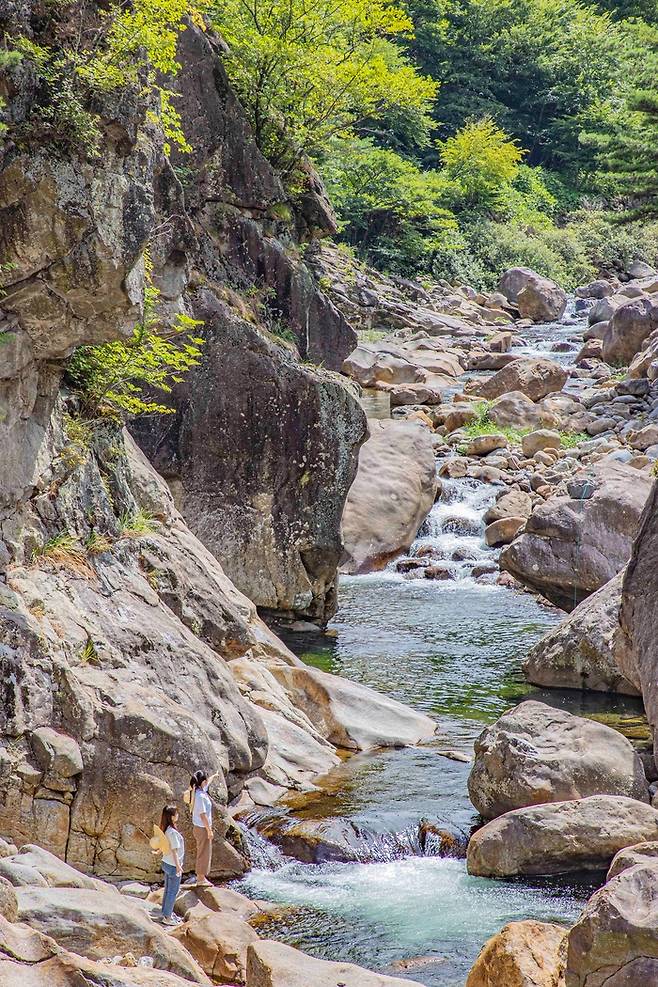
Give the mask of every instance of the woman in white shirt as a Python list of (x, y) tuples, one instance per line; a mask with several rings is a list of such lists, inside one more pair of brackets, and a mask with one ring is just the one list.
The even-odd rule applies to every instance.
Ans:
[(165, 877), (161, 914), (161, 919), (164, 925), (178, 925), (178, 920), (173, 915), (174, 903), (180, 887), (182, 874), (184, 855), (184, 838), (177, 828), (177, 823), (179, 815), (177, 807), (172, 805), (166, 805), (163, 810), (160, 824), (160, 828), (165, 835), (169, 848), (169, 852), (164, 853), (162, 859), (162, 867)]
[(207, 877), (211, 867), (212, 843), (213, 836), (212, 823), (212, 801), (208, 793), (209, 779), (206, 772), (199, 770), (193, 774), (190, 783), (191, 791), (190, 800), (193, 828), (197, 848), (196, 861), (196, 882), (198, 886), (207, 886), (211, 884)]

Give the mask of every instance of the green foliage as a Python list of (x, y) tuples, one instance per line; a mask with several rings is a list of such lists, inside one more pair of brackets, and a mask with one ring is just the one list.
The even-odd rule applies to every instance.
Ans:
[(387, 112), (401, 113), (412, 126), (428, 132), (428, 110), (438, 88), (434, 80), (420, 75), (393, 40), (412, 32), (412, 24), (407, 14), (390, 0), (274, 0), (264, 5), (257, 0), (216, 0), (212, 15), (213, 22), (230, 46), (225, 65), (250, 119), (259, 145), (269, 159), (286, 172), (293, 170), (301, 154), (319, 154), (333, 135), (350, 136), (357, 123), (373, 122)]
[(37, 564), (40, 560), (46, 560), (54, 565), (63, 567), (90, 578), (94, 577), (95, 573), (87, 561), (84, 550), (77, 535), (72, 535), (67, 531), (62, 531), (46, 541), (44, 545), (34, 551), (32, 561)]
[[(42, 85), (43, 91), (38, 116), (54, 141), (83, 145), (91, 157), (99, 155), (101, 142), (100, 117), (91, 105), (96, 101), (129, 87), (139, 90), (140, 97), (149, 108), (145, 116), (163, 131), (166, 153), (174, 143), (181, 152), (190, 150), (181, 128), (180, 117), (173, 103), (176, 94), (161, 83), (176, 74), (180, 66), (176, 59), (178, 37), (188, 17), (202, 25), (201, 15), (210, 0), (133, 0), (129, 3), (115, 1), (100, 11), (93, 24), (84, 24), (84, 9), (80, 14), (79, 30), (61, 31), (57, 46), (45, 46), (24, 35), (13, 40), (14, 51), (31, 65)], [(49, 14), (57, 22), (58, 15), (70, 17), (69, 10), (53, 6)]]
[(91, 637), (88, 637), (86, 643), (81, 649), (79, 655), (79, 659), (82, 664), (86, 664), (90, 663), (95, 664), (98, 660), (98, 653), (95, 645)]
[(93, 556), (102, 554), (110, 550), (112, 546), (111, 541), (108, 536), (100, 534), (96, 531), (92, 531), (87, 539), (85, 543), (85, 549), (88, 555)]
[(135, 538), (152, 533), (157, 529), (157, 525), (156, 521), (151, 513), (140, 508), (134, 512), (127, 512), (121, 515), (119, 520), (121, 532), (121, 536), (125, 538)]
[(572, 449), (579, 445), (580, 443), (591, 439), (592, 438), (586, 433), (580, 432), (576, 433), (570, 432), (560, 432), (560, 436), (561, 446), (566, 449)]
[(440, 144), (439, 153), (445, 178), (453, 185), (454, 205), (459, 208), (487, 212), (495, 211), (504, 189), (509, 188), (516, 175), (524, 152), (488, 116), (478, 121), (470, 121), (454, 135)]
[[(6, 50), (0, 49), (0, 78), (4, 72), (9, 71), (19, 63), (21, 59), (20, 52), (13, 50)], [(0, 142), (6, 134), (8, 129), (7, 124), (1, 119), (6, 103), (0, 96)], [(0, 263), (0, 272), (4, 266)]]
[(102, 414), (118, 415), (125, 413), (132, 415), (147, 413), (170, 414), (174, 409), (145, 396), (145, 391), (153, 389), (170, 394), (174, 384), (179, 383), (190, 369), (199, 364), (203, 339), (194, 334), (203, 323), (179, 312), (171, 325), (163, 326), (156, 311), (159, 294), (152, 282), (149, 261), (146, 257), (146, 285), (143, 321), (135, 327), (131, 339), (127, 341), (114, 341), (95, 346), (86, 345), (76, 349), (68, 362), (66, 370), (67, 380), (79, 394), (87, 417), (93, 418)]
[(411, 161), (390, 150), (376, 147), (371, 140), (353, 139), (348, 142), (334, 140), (321, 160), (320, 169), (338, 216), (342, 238), (350, 245), (355, 246), (366, 260), (382, 268), (402, 272), (428, 270), (433, 252), (449, 240), (456, 227), (454, 216), (442, 205), (446, 196), (447, 180), (436, 171), (422, 171)]

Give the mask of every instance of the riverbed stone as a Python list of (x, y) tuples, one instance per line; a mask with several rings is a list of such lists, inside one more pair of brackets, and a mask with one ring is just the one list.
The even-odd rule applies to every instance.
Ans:
[(498, 289), (512, 305), (516, 305), (522, 318), (528, 318), (535, 322), (547, 322), (560, 319), (565, 311), (568, 296), (556, 283), (529, 268), (515, 267), (505, 272), (499, 280)]
[(484, 456), (495, 450), (507, 448), (509, 444), (507, 437), (501, 433), (493, 433), (476, 436), (468, 442), (465, 452), (466, 456)]
[(658, 841), (642, 843), (627, 847), (619, 851), (613, 859), (607, 873), (606, 880), (609, 881), (624, 871), (632, 867), (650, 860), (655, 861), (658, 865)]
[(201, 915), (192, 917), (169, 934), (188, 951), (214, 983), (244, 983), (246, 978), (247, 949), (250, 944), (258, 941), (258, 935), (251, 926), (230, 912), (207, 911)]
[(489, 419), (501, 427), (509, 427), (522, 429), (536, 427), (542, 420), (541, 411), (534, 401), (521, 391), (509, 391), (493, 401), (489, 409)]
[(625, 796), (644, 802), (649, 802), (648, 786), (641, 760), (628, 740), (610, 727), (537, 702), (528, 700), (509, 711), (482, 732), (475, 744), (475, 760), (468, 782), (469, 796), (483, 818), (490, 819), (514, 809), (547, 802), (560, 802), (601, 794)]
[(357, 474), (347, 498), (342, 523), (344, 555), (340, 571), (358, 573), (381, 569), (395, 556), (407, 551), (434, 502), (436, 487), (435, 462), (430, 432), (417, 423), (395, 420), (386, 421), (370, 420), (370, 437), (361, 449)]
[(658, 300), (645, 296), (630, 300), (619, 306), (611, 316), (603, 341), (603, 358), (606, 363), (627, 365), (641, 349), (648, 336), (658, 328)]
[(566, 957), (566, 939), (568, 930), (564, 926), (529, 920), (509, 923), (485, 943), (467, 978), (466, 987), (561, 987)]
[(489, 822), (474, 834), (469, 842), (467, 860), (468, 872), (475, 876), (504, 878), (525, 875), (548, 875), (607, 868), (617, 851), (633, 844), (658, 840), (658, 810), (634, 799), (608, 795), (597, 795), (580, 799), (536, 805), (510, 811)]
[(547, 359), (521, 358), (505, 367), (486, 380), (465, 386), (465, 390), (471, 395), (488, 399), (493, 399), (510, 392), (520, 391), (535, 402), (552, 392), (561, 391), (568, 378), (568, 371), (560, 365)]
[(548, 429), (539, 429), (522, 436), (521, 443), (521, 447), (525, 456), (530, 457), (534, 456), (539, 451), (543, 451), (551, 449), (558, 450), (561, 446), (561, 437), (559, 433)]
[(525, 525), (526, 519), (525, 517), (511, 515), (502, 518), (491, 523), (486, 527), (484, 536), (486, 544), (491, 547), (494, 547), (511, 543)]
[(533, 646), (524, 662), (523, 671), (528, 681), (541, 687), (579, 689), (635, 696), (639, 694), (639, 689), (625, 677), (621, 667), (623, 646), (619, 631), (619, 611), (621, 602), (622, 572), (577, 606), (570, 615), (549, 631)]
[(484, 516), (485, 523), (490, 524), (503, 518), (512, 516), (526, 518), (529, 516), (532, 510), (532, 500), (530, 496), (527, 492), (520, 490), (511, 490), (500, 495), (496, 501), (486, 512)]

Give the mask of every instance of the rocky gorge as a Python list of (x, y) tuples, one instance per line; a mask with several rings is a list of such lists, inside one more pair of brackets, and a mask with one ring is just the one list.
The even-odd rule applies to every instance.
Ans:
[[(131, 97), (101, 105), (103, 160), (41, 142), (31, 129), (39, 81), (22, 63), (2, 83), (9, 115), (24, 135), (0, 147), (0, 658), (4, 696), (0, 713), (0, 984), (125, 985), (242, 984), (246, 987), (398, 987), (411, 981), (429, 985), (632, 985), (658, 977), (657, 765), (647, 735), (626, 737), (612, 714), (628, 707), (655, 729), (655, 468), (658, 457), (658, 273), (640, 265), (577, 289), (576, 297), (524, 267), (504, 272), (496, 292), (383, 276), (330, 242), (336, 223), (314, 172), (294, 201), (258, 148), (221, 64), (221, 39), (191, 23), (181, 35), (177, 87), (182, 122), (192, 148), (184, 169), (164, 153), (152, 117)], [(203, 342), (199, 363), (172, 388), (170, 413), (127, 420), (88, 417), (66, 369), (75, 348), (129, 338), (143, 312), (150, 267), (163, 314), (196, 319)], [(185, 890), (175, 906), (182, 923), (170, 933), (156, 922), (160, 870), (147, 841), (161, 804), (181, 798), (193, 767), (216, 768), (212, 888)], [(50, 42), (37, 4), (16, 4), (2, 14), (2, 29)], [(417, 934), (385, 909), (395, 900), (411, 914), (430, 894), (439, 924)], [(522, 658), (527, 681), (544, 689), (508, 709), (524, 688), (506, 681)], [(585, 717), (573, 694), (600, 697), (599, 716)], [(449, 896), (461, 896), (472, 914), (448, 920)], [(334, 937), (317, 932), (329, 916), (339, 924)], [(488, 674), (481, 696), (466, 692)], [(545, 892), (537, 878), (559, 881)]]

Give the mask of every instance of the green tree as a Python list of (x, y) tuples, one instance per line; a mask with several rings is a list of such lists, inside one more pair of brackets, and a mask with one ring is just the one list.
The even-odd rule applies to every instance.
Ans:
[(333, 136), (349, 136), (360, 122), (373, 121), (380, 115), (392, 111), (406, 116), (406, 125), (427, 130), (429, 108), (439, 86), (429, 76), (420, 76), (393, 40), (412, 32), (412, 24), (407, 14), (390, 0), (271, 0), (265, 5), (256, 0), (218, 0), (213, 9), (213, 21), (229, 46), (226, 62), (229, 75), (249, 115), (257, 141), (268, 158), (283, 171), (291, 172), (302, 154), (318, 155)]
[(348, 141), (333, 141), (320, 160), (321, 173), (338, 216), (341, 240), (356, 248), (364, 259), (381, 268), (405, 274), (429, 270), (433, 252), (453, 238), (457, 226), (451, 212), (442, 204), (446, 197), (446, 179), (435, 171), (420, 171), (417, 165), (391, 150), (377, 147), (369, 140), (354, 138)]
[[(71, 15), (66, 5), (50, 4), (49, 15), (54, 23), (50, 33), (63, 39), (56, 44), (44, 45), (27, 36), (12, 38), (12, 49), (31, 64), (42, 84), (41, 99), (36, 101), (37, 115), (55, 141), (82, 143), (92, 157), (100, 151), (99, 116), (89, 105), (95, 100), (129, 87), (138, 89), (143, 105), (147, 106), (146, 117), (159, 126), (165, 137), (164, 148), (168, 153), (173, 142), (182, 152), (190, 150), (180, 125), (180, 117), (173, 103), (175, 95), (166, 84), (167, 78), (175, 75), (180, 67), (176, 55), (179, 33), (186, 29), (187, 19), (202, 25), (202, 14), (210, 0), (112, 0), (106, 9), (81, 4), (79, 8), (77, 30), (70, 30)], [(56, 29), (59, 17), (68, 18), (61, 31)]]
[(626, 24), (615, 23), (609, 14), (574, 0), (408, 0), (415, 33), (404, 45), (423, 70), (429, 71), (443, 83), (433, 112), (445, 136), (455, 132), (468, 119), (489, 116), (528, 151), (528, 162), (575, 173), (592, 171), (593, 154), (579, 143), (580, 130), (593, 126), (598, 116), (619, 102), (647, 48)]
[(126, 341), (118, 340), (94, 346), (86, 345), (77, 348), (67, 363), (66, 372), (67, 381), (80, 395), (85, 414), (92, 418), (105, 415), (156, 413), (163, 414), (173, 413), (174, 409), (150, 398), (146, 393), (155, 390), (170, 393), (174, 384), (182, 381), (184, 375), (193, 367), (199, 365), (203, 339), (196, 334), (202, 323), (184, 314), (178, 314), (172, 324), (164, 325), (156, 313), (159, 294), (152, 281), (150, 260), (146, 254), (146, 283), (143, 321), (136, 326), (130, 339)]
[(491, 118), (486, 117), (478, 121), (470, 121), (453, 136), (449, 137), (439, 145), (439, 154), (444, 173), (455, 189), (455, 205), (462, 209), (485, 213), (494, 211), (504, 190), (508, 188), (517, 174), (524, 152), (504, 131), (497, 127)]

